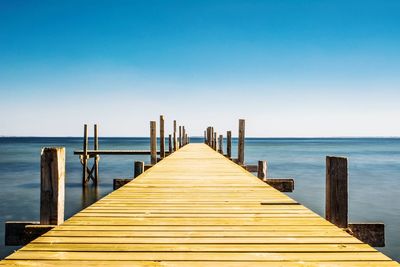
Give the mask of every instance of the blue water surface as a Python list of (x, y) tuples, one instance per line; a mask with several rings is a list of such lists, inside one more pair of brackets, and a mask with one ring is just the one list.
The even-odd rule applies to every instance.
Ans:
[[(254, 164), (259, 160), (268, 160), (268, 177), (295, 179), (295, 191), (289, 195), (324, 217), (325, 185), (325, 159), (326, 155), (345, 156), (349, 158), (349, 218), (351, 222), (384, 222), (386, 227), (386, 247), (378, 249), (393, 259), (400, 260), (400, 203), (398, 199), (400, 192), (400, 138), (247, 138), (246, 142), (245, 159), (247, 164)], [(0, 257), (5, 257), (18, 247), (4, 247), (4, 222), (12, 220), (39, 220), (40, 152), (42, 147), (53, 146), (65, 146), (67, 151), (66, 166), (66, 190), (65, 213), (67, 218), (112, 191), (112, 178), (132, 177), (133, 173), (133, 160), (149, 161), (149, 156), (101, 156), (100, 165), (100, 184), (98, 188), (81, 186), (81, 167), (78, 156), (74, 155), (72, 151), (82, 149), (82, 138), (68, 137), (64, 138), (34, 137), (2, 137), (0, 141), (0, 239)], [(149, 138), (100, 138), (100, 149), (149, 149)], [(191, 138), (191, 142), (202, 142), (202, 138)], [(233, 142), (233, 151), (237, 150), (236, 138)]]

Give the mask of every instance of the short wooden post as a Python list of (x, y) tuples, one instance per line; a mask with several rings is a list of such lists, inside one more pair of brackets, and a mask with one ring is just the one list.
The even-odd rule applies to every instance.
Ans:
[(168, 142), (169, 146), (169, 154), (172, 154), (172, 136), (173, 135), (169, 134)]
[(177, 149), (177, 137), (176, 133), (177, 129), (177, 124), (175, 119), (173, 122), (173, 151), (175, 152)]
[(227, 131), (227, 157), (230, 158), (232, 157), (232, 142), (231, 131)]
[(339, 227), (344, 228), (348, 228), (348, 173), (347, 158), (341, 157), (333, 157), (327, 156), (326, 159), (326, 211), (325, 215), (327, 220)]
[[(99, 161), (100, 157), (99, 155), (95, 155), (94, 158), (94, 181), (93, 181), (95, 185), (98, 185), (99, 181)], [(94, 149), (95, 151), (99, 149), (98, 134), (98, 126), (96, 123), (94, 126)]]
[(134, 164), (134, 178), (135, 178), (144, 172), (144, 162), (142, 161), (135, 161)]
[(164, 116), (162, 115), (160, 115), (160, 157), (162, 160), (165, 156), (165, 143), (164, 126)]
[(238, 144), (238, 163), (241, 165), (245, 164), (244, 163), (244, 154), (245, 136), (245, 121), (244, 119), (240, 119), (239, 121), (239, 125)]
[(157, 145), (156, 128), (156, 123), (155, 121), (151, 121), (150, 124), (150, 142), (151, 160), (151, 164), (153, 165), (157, 163)]
[(205, 129), (204, 134), (204, 143), (207, 144), (207, 132)]
[(222, 154), (223, 154), (223, 135), (219, 135), (219, 139), (218, 144), (219, 145), (218, 148), (218, 152)]
[(265, 180), (267, 177), (267, 161), (258, 161), (258, 167), (257, 171), (258, 175), (257, 174), (258, 178)]
[(87, 152), (88, 146), (88, 135), (87, 124), (84, 124), (84, 132), (83, 149), (83, 153), (81, 157), (81, 162), (83, 167), (82, 180), (82, 184), (85, 185), (88, 181), (88, 174), (87, 170), (88, 162), (88, 156)]
[(40, 224), (49, 225), (60, 225), (64, 220), (65, 178), (65, 147), (59, 147), (57, 148), (43, 148), (41, 152), (41, 184), (40, 207)]

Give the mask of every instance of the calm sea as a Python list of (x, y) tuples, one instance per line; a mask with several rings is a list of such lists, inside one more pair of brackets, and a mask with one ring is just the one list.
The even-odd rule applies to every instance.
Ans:
[[(394, 259), (400, 260), (400, 138), (316, 138), (308, 139), (292, 138), (288, 139), (252, 138), (246, 140), (245, 158), (247, 163), (255, 163), (259, 160), (268, 160), (270, 177), (280, 178), (295, 177), (295, 191), (289, 195), (324, 217), (325, 177), (325, 155), (347, 156), (349, 160), (349, 216), (351, 222), (384, 222), (386, 227), (386, 247), (378, 249)], [(81, 184), (81, 167), (78, 157), (73, 155), (73, 151), (82, 148), (82, 138), (49, 138), (0, 138), (0, 237), (2, 241), (0, 247), (0, 257), (5, 257), (18, 247), (4, 247), (4, 222), (10, 220), (39, 220), (39, 179), (40, 149), (45, 146), (65, 146), (67, 151), (66, 211), (66, 219), (97, 199), (112, 191), (112, 178), (123, 177), (131, 177), (133, 173), (133, 160), (149, 161), (149, 156), (102, 156), (100, 162), (100, 185), (97, 189), (90, 187), (83, 190)], [(148, 138), (100, 138), (100, 149), (148, 149), (149, 143)], [(200, 138), (192, 138), (191, 142), (203, 142)], [(236, 151), (235, 139), (233, 151)]]

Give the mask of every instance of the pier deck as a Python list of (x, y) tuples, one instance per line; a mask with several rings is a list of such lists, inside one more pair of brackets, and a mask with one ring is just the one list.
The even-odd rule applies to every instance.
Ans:
[(394, 261), (335, 226), (281, 192), (277, 191), (220, 154), (203, 144), (189, 144), (166, 158), (126, 185), (105, 197), (6, 258), (0, 265), (45, 266), (49, 265), (66, 266), (95, 266), (99, 265), (120, 266), (379, 266), (399, 266)]

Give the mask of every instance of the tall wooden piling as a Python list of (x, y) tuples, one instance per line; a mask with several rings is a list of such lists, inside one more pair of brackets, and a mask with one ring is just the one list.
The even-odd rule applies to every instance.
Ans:
[(238, 142), (238, 163), (242, 165), (244, 164), (244, 155), (245, 137), (245, 121), (244, 119), (240, 119), (239, 121), (239, 125)]
[(165, 144), (164, 127), (164, 116), (162, 115), (160, 115), (160, 141), (159, 139), (160, 145), (160, 157), (162, 160), (165, 156)]
[(40, 224), (47, 225), (60, 225), (64, 220), (64, 210), (65, 188), (65, 148), (61, 147), (56, 148), (43, 148), (41, 152), (41, 184), (40, 207)]
[(347, 158), (341, 157), (333, 157), (327, 156), (326, 159), (326, 209), (325, 215), (327, 220), (341, 228), (347, 228), (348, 224), (348, 175)]
[(223, 135), (219, 135), (218, 147), (218, 151), (219, 153), (223, 154)]
[(84, 124), (84, 132), (83, 149), (83, 153), (81, 156), (81, 160), (83, 168), (82, 179), (82, 184), (85, 185), (88, 181), (88, 174), (87, 170), (88, 164), (88, 152), (87, 154), (88, 146), (88, 133), (87, 124)]
[[(93, 181), (95, 185), (98, 185), (99, 181), (99, 160), (100, 156), (99, 155), (95, 155), (94, 158), (94, 181)], [(94, 149), (96, 152), (99, 148), (98, 135), (98, 126), (96, 123), (94, 126)]]
[(266, 180), (267, 176), (267, 161), (258, 161), (257, 176), (257, 177), (261, 179)]
[(155, 121), (151, 121), (150, 124), (150, 144), (151, 160), (151, 164), (153, 165), (157, 163), (157, 145), (156, 128), (156, 123)]
[(172, 152), (173, 149), (172, 144), (172, 136), (170, 133), (168, 139), (169, 150), (169, 154), (172, 154), (173, 150)]
[(135, 178), (144, 172), (144, 162), (142, 161), (135, 161), (134, 164), (134, 178)]
[(177, 149), (177, 137), (176, 133), (177, 129), (177, 124), (175, 119), (173, 122), (173, 151), (175, 152)]
[(207, 132), (205, 129), (204, 134), (204, 143), (207, 144)]
[(232, 156), (232, 140), (231, 131), (227, 131), (227, 157), (230, 159)]

